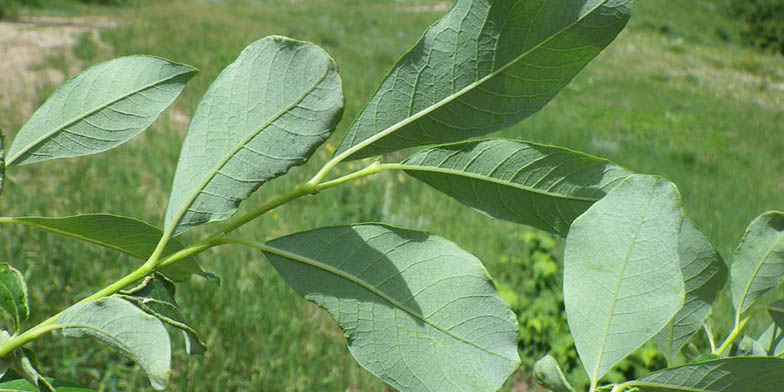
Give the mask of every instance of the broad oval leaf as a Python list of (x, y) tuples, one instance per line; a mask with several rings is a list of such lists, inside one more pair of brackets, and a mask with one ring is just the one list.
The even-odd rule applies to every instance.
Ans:
[(176, 235), (205, 222), (227, 219), (235, 212), (239, 204), (264, 183), (287, 172), (290, 168), (304, 163), (319, 145), (327, 139), (341, 118), (344, 101), (341, 88), (341, 81), (334, 62), (324, 50), (312, 44), (272, 35), (256, 42), (244, 49), (238, 59), (221, 73), (204, 96), (196, 111), (183, 144), (166, 215), (165, 227)]
[(635, 175), (626, 179), (574, 221), (565, 242), (564, 261), (564, 301), (569, 326), (579, 355), (594, 385), (614, 365), (658, 333), (677, 313), (684, 301), (684, 283), (680, 268), (678, 251), (679, 235), (682, 220), (680, 197), (674, 185), (658, 177)]
[(606, 160), (563, 148), (513, 140), (493, 139), (436, 146), (419, 152), (402, 162), (401, 167), (406, 173), (465, 204), (489, 216), (535, 227), (565, 236), (572, 221), (586, 210), (622, 179), (628, 177), (630, 173)]
[(197, 71), (192, 67), (149, 56), (128, 56), (112, 60), (89, 68), (57, 89), (35, 113), (17, 134), (8, 152), (7, 165), (23, 165), (51, 159), (80, 156), (102, 152), (118, 146), (144, 130), (170, 105)]
[(784, 359), (768, 357), (731, 357), (661, 370), (628, 384), (637, 388), (638, 392), (672, 392), (676, 391), (725, 392), (780, 392), (784, 382)]
[(23, 276), (20, 271), (5, 263), (0, 263), (0, 307), (8, 313), (13, 319), (15, 331), (19, 331), (21, 326), (21, 322), (26, 320), (29, 316), (28, 293), (26, 284)]
[[(66, 217), (26, 217), (0, 218), (0, 223), (11, 223), (22, 224), (55, 234), (85, 241), (115, 250), (145, 260), (152, 254), (163, 234), (161, 230), (156, 227), (137, 219), (122, 216), (107, 214), (85, 214)], [(188, 280), (193, 273), (208, 278), (212, 277), (202, 269), (195, 257), (189, 257), (178, 262), (162, 268), (162, 272), (172, 280), (179, 281)], [(167, 244), (162, 254), (165, 257), (185, 248), (183, 243), (176, 239), (171, 239)]]
[(568, 382), (555, 359), (551, 355), (547, 355), (535, 363), (533, 370), (534, 377), (537, 383), (542, 386), (553, 392), (574, 392), (574, 390)]
[(97, 339), (134, 361), (143, 368), (155, 389), (162, 390), (168, 385), (170, 374), (171, 348), (169, 335), (161, 321), (122, 299), (114, 297), (107, 297), (90, 302), (77, 304), (65, 310), (56, 322), (63, 327), (63, 335), (69, 337), (80, 337), (89, 336)]
[(419, 145), (457, 141), (486, 134), (511, 125), (533, 114), (546, 104), (604, 48), (609, 44), (624, 27), (630, 15), (631, 0), (459, 0), (450, 12), (426, 31), (420, 41), (401, 58), (358, 117), (336, 152), (354, 159), (371, 156)]
[(743, 313), (762, 295), (779, 284), (784, 276), (784, 213), (775, 211), (765, 213), (758, 217), (749, 225), (739, 246), (736, 251), (731, 269), (730, 283), (733, 303), (738, 313)]
[(492, 282), (480, 261), (451, 242), (433, 235), (376, 224), (324, 228), (295, 234), (271, 241), (263, 250), (274, 267), (297, 292), (325, 309), (337, 320), (347, 337), (350, 351), (360, 365), (400, 391), (496, 391), (519, 365), (516, 318), (507, 305), (499, 298)]
[(680, 229), (679, 240), (679, 250), (680, 264), (685, 286), (685, 293), (684, 305), (662, 331), (655, 338), (656, 343), (667, 359), (671, 363), (685, 343), (699, 330), (719, 292), (724, 285), (728, 275), (727, 267), (720, 255), (705, 237), (688, 218), (684, 218)]

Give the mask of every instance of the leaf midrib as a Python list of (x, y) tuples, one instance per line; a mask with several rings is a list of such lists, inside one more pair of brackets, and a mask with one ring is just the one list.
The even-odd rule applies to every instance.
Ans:
[(295, 254), (266, 244), (254, 244), (253, 246), (264, 252), (271, 253), (324, 271), (330, 273), (347, 280), (365, 289), (386, 301), (396, 308), (402, 310), (417, 319), (425, 323), (448, 336), (460, 342), (471, 346), (490, 355), (498, 357), (513, 362), (517, 360), (508, 358), (500, 354), (490, 351), (451, 332), (436, 324), (378, 289), (360, 278), (329, 265), (313, 259)]
[(761, 262), (757, 264), (748, 282), (745, 287), (738, 305), (738, 312), (739, 314), (745, 311), (748, 306), (744, 306), (752, 286), (755, 280), (758, 275), (773, 251), (784, 238), (784, 235), (778, 233), (777, 238), (769, 248), (761, 259)]
[(166, 229), (168, 233), (174, 233), (179, 226), (184, 215), (206, 187), (224, 166), (247, 144), (258, 135), (280, 118), (298, 105), (306, 98), (330, 75), (330, 71), (334, 69), (334, 64), (330, 59), (322, 76), (298, 98), (275, 114), (240, 141), (234, 148), (227, 153), (199, 184), (194, 193), (190, 195), (170, 223), (170, 227)]
[(65, 122), (61, 125), (44, 134), (20, 150), (12, 156), (7, 159), (6, 166), (11, 166), (15, 160), (28, 152), (33, 148), (38, 146), (46, 140), (70, 126), (110, 106), (111, 105), (129, 97), (185, 74), (196, 72), (193, 69), (186, 70), (148, 84), (140, 87), (105, 103), (97, 105), (95, 108), (77, 116), (73, 119)]
[[(582, 17), (571, 23), (513, 59), (504, 65), (458, 91), (447, 96), (430, 106), (394, 124), (382, 131), (368, 138), (339, 154), (335, 159), (339, 161), (387, 136), (442, 107), (451, 102), (461, 97), (476, 87), (481, 85), (493, 78), (532, 53), (540, 49), (546, 44), (576, 26), (597, 10), (606, 4), (610, 0), (606, 0), (599, 3), (594, 7), (585, 13)], [(353, 131), (354, 126), (350, 127)]]

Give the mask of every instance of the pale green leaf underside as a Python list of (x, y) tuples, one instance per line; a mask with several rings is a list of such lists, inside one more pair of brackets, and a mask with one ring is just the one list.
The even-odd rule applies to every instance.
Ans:
[(59, 87), (32, 116), (15, 137), (8, 152), (7, 164), (23, 165), (51, 159), (80, 156), (102, 152), (118, 146), (144, 130), (169, 106), (180, 93), (187, 82), (197, 71), (192, 67), (149, 56), (126, 56), (93, 66)]
[(513, 313), (499, 297), (481, 262), (449, 241), (428, 234), (375, 224), (361, 225), (324, 228), (292, 235), (271, 241), (265, 253), (278, 272), (300, 294), (327, 310), (338, 322), (347, 337), (350, 351), (359, 364), (400, 391), (496, 391), (519, 364), (516, 321)]
[(64, 326), (63, 335), (70, 337), (79, 337), (88, 336), (96, 338), (131, 359), (143, 368), (155, 389), (162, 390), (168, 385), (170, 374), (171, 351), (169, 335), (161, 321), (122, 299), (114, 297), (105, 297), (92, 302), (77, 304), (65, 310), (56, 323)]
[(547, 355), (535, 363), (533, 370), (533, 374), (536, 382), (553, 392), (574, 392), (574, 390), (568, 382), (555, 359), (551, 355)]
[(565, 236), (572, 221), (630, 173), (608, 161), (564, 148), (511, 140), (495, 139), (491, 140), (464, 142), (438, 146), (416, 153), (401, 164), (406, 173), (465, 204), (492, 217), (533, 226), (560, 235)]
[(784, 383), (784, 359), (765, 357), (734, 357), (681, 366), (656, 372), (632, 383), (642, 392), (780, 392)]
[[(89, 242), (118, 251), (145, 260), (151, 255), (162, 235), (161, 230), (145, 222), (132, 218), (108, 214), (86, 214), (67, 217), (29, 217), (1, 218), (0, 223), (19, 223), (52, 233)], [(190, 278), (191, 274), (207, 275), (200, 267), (195, 257), (190, 257), (169, 266), (163, 267), (162, 272), (175, 281), (181, 281)], [(163, 253), (164, 257), (185, 248), (183, 243), (176, 239), (168, 241)]]
[(575, 220), (566, 239), (564, 255), (564, 300), (569, 326), (579, 355), (592, 381), (596, 382), (618, 362), (654, 336), (668, 323), (683, 305), (684, 295), (684, 284), (679, 264), (678, 241), (682, 218), (679, 194), (673, 185), (657, 177), (636, 175), (624, 180)]
[(324, 50), (312, 44), (274, 35), (255, 42), (243, 50), (238, 59), (221, 73), (204, 96), (196, 111), (183, 144), (166, 215), (165, 227), (176, 235), (202, 223), (230, 218), (239, 204), (264, 183), (287, 172), (291, 167), (303, 164), (320, 144), (324, 142), (335, 128), (342, 114), (343, 98), (340, 79), (334, 62)]
[[(14, 380), (0, 383), (0, 392), (40, 392), (38, 387), (23, 379)], [(49, 383), (56, 388), (57, 392), (93, 392), (94, 390), (85, 388), (68, 386), (57, 381), (48, 379)]]
[(20, 271), (5, 263), (0, 263), (0, 306), (12, 317), (16, 331), (19, 331), (22, 321), (26, 321), (29, 316), (28, 293), (25, 281)]
[(762, 332), (756, 340), (762, 347), (767, 355), (772, 356), (781, 357), (784, 353), (784, 330), (779, 325), (772, 323), (766, 330)]
[(592, 59), (615, 38), (625, 25), (630, 15), (631, 0), (459, 0), (450, 12), (426, 31), (420, 41), (401, 58), (358, 117), (337, 150), (338, 154), (350, 154), (353, 159), (376, 155), (418, 145), (457, 141), (486, 134), (511, 125), (535, 113), (554, 97)]
[(730, 281), (733, 303), (740, 314), (746, 310), (762, 295), (779, 284), (784, 276), (784, 212), (766, 212), (755, 219), (749, 226), (735, 254), (731, 270), (731, 277)]
[(705, 237), (688, 218), (683, 218), (679, 239), (679, 252), (681, 269), (684, 280), (686, 293), (683, 307), (660, 333), (655, 336), (656, 344), (670, 362), (673, 360), (683, 346), (699, 329), (706, 318), (715, 299), (726, 281), (728, 273), (726, 265), (719, 254)]

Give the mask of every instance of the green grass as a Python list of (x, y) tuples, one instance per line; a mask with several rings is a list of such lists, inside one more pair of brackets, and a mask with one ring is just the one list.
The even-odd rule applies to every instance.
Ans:
[[(738, 47), (737, 24), (723, 18), (722, 1), (690, 1), (640, 0), (628, 30), (543, 111), (500, 135), (562, 145), (606, 157), (637, 171), (665, 176), (678, 184), (688, 213), (728, 258), (750, 220), (764, 210), (784, 208), (784, 136), (783, 59)], [(280, 34), (319, 43), (337, 60), (343, 80), (347, 104), (343, 123), (327, 148), (333, 147), (394, 62), (442, 12), (429, 12), (424, 6), (441, 3), (435, 0), (421, 1), (148, 1), (139, 6), (109, 8), (59, 5), (27, 12), (72, 15), (108, 14), (122, 23), (117, 29), (104, 31), (99, 37), (113, 52), (99, 50), (86, 38), (80, 40), (70, 59), (88, 64), (125, 54), (146, 53), (193, 65), (201, 70), (177, 103), (148, 131), (114, 153), (11, 169), (2, 202), (4, 215), (67, 215), (89, 212), (107, 212), (135, 216), (160, 225), (186, 124), (180, 119), (190, 114), (213, 79), (246, 45), (268, 34)], [(188, 358), (176, 334), (172, 390), (356, 391), (385, 390), (384, 385), (353, 363), (342, 335), (331, 318), (296, 295), (258, 254), (244, 249), (221, 248), (202, 255), (203, 265), (223, 278), (220, 286), (196, 279), (179, 287), (178, 299), (194, 326), (202, 332), (210, 348), (206, 356)], [(292, 232), (328, 225), (376, 221), (426, 229), (454, 241), (484, 261), (494, 276), (514, 275), (513, 264), (499, 261), (524, 257), (519, 240), (527, 228), (490, 220), (405, 177), (387, 173), (294, 202), (241, 229), (239, 235), (259, 241)], [(17, 227), (4, 227), (0, 234), (2, 258), (23, 269), (31, 288), (33, 324), (131, 270), (137, 262), (125, 256)], [(149, 385), (138, 368), (92, 343), (47, 337), (35, 342), (47, 374), (113, 391), (142, 390)], [(284, 192), (312, 175), (330, 154), (322, 148), (308, 165), (268, 184), (242, 205), (244, 211)], [(216, 228), (214, 224), (184, 236), (192, 241)], [(505, 390), (526, 390), (522, 375)], [(360, 163), (350, 163), (337, 169), (345, 173)], [(50, 66), (61, 67), (62, 58), (52, 57)]]

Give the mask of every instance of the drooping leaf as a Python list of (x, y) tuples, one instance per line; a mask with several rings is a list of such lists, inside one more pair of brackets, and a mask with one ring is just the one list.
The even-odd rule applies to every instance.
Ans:
[(266, 182), (287, 172), (291, 167), (303, 164), (320, 144), (326, 140), (341, 118), (344, 101), (341, 88), (341, 81), (334, 62), (324, 50), (312, 44), (277, 36), (271, 36), (253, 43), (242, 52), (236, 61), (225, 69), (208, 90), (197, 109), (185, 138), (173, 184), (165, 226), (176, 235), (205, 222), (227, 219), (235, 212), (240, 202)]
[(192, 67), (149, 56), (126, 56), (93, 66), (67, 82), (53, 93), (48, 99), (32, 116), (15, 137), (8, 152), (7, 165), (23, 165), (51, 159), (80, 156), (102, 152), (118, 146), (144, 130), (170, 105), (197, 71)]
[(629, 176), (629, 172), (605, 160), (564, 148), (512, 140), (494, 139), (436, 146), (419, 152), (402, 162), (402, 168), (406, 173), (465, 204), (492, 217), (533, 226), (565, 237), (571, 222), (621, 180)]
[(41, 392), (56, 392), (55, 388), (50, 382), (50, 381), (40, 374), (38, 362), (34, 352), (26, 348), (22, 347), (14, 351), (11, 365), (20, 376), (23, 376), (30, 385), (34, 386), (36, 391)]
[[(0, 383), (0, 391), (5, 392), (39, 392), (39, 388), (33, 385), (26, 380), (22, 379), (14, 380)], [(52, 379), (46, 379), (56, 390), (58, 392), (92, 392), (95, 390), (79, 387), (70, 386)]]
[(726, 281), (728, 273), (726, 265), (719, 254), (705, 237), (688, 218), (684, 218), (680, 229), (679, 246), (680, 266), (684, 280), (686, 293), (683, 307), (659, 334), (657, 334), (655, 340), (657, 345), (667, 359), (671, 363), (685, 343), (699, 330), (719, 292)]
[(420, 41), (401, 58), (355, 121), (336, 152), (355, 159), (376, 155), (418, 145), (458, 141), (486, 134), (511, 125), (535, 113), (547, 103), (603, 49), (607, 46), (624, 27), (630, 14), (632, 0), (459, 0), (450, 12), (426, 31)]
[(265, 246), (264, 253), (279, 273), (298, 293), (327, 310), (338, 322), (347, 337), (350, 351), (360, 365), (400, 391), (496, 391), (519, 364), (516, 319), (510, 309), (499, 297), (481, 262), (449, 241), (432, 235), (376, 224), (324, 228), (295, 234), (271, 241)]
[(65, 310), (56, 323), (63, 326), (63, 336), (80, 337), (89, 336), (97, 339), (134, 361), (143, 368), (155, 389), (162, 390), (168, 385), (170, 374), (171, 351), (169, 335), (160, 320), (146, 313), (127, 301), (114, 297), (107, 297), (90, 302), (77, 304)]
[(533, 374), (538, 384), (553, 392), (574, 392), (574, 390), (568, 382), (555, 359), (551, 355), (547, 355), (535, 363), (533, 370)]
[(779, 357), (784, 355), (784, 329), (776, 323), (772, 323), (766, 330), (762, 332), (756, 340), (765, 351), (766, 355)]
[(784, 359), (765, 357), (729, 357), (700, 363), (685, 365), (658, 371), (631, 383), (640, 392), (673, 392), (677, 391), (690, 392), (780, 392), (784, 382)]
[(673, 185), (658, 177), (635, 175), (624, 180), (573, 222), (565, 243), (564, 260), (564, 300), (569, 326), (579, 355), (593, 384), (617, 363), (655, 335), (671, 320), (682, 306), (684, 299), (684, 284), (679, 262), (679, 235), (682, 219), (679, 193)]
[[(66, 217), (27, 217), (3, 218), (0, 223), (13, 223), (22, 224), (55, 234), (85, 241), (115, 250), (142, 259), (147, 259), (153, 252), (162, 235), (161, 230), (145, 222), (132, 218), (108, 214), (85, 214)], [(163, 267), (162, 272), (171, 279), (177, 281), (182, 281), (190, 278), (191, 274), (197, 274), (208, 278), (212, 276), (202, 269), (195, 257), (189, 257), (176, 263)], [(172, 239), (167, 244), (163, 252), (164, 257), (175, 253), (180, 250), (185, 249), (183, 243), (176, 239)]]
[(12, 318), (15, 331), (19, 331), (21, 326), (21, 322), (26, 320), (29, 316), (28, 293), (26, 284), (23, 276), (20, 271), (5, 263), (0, 263), (0, 307), (8, 313)]
[(731, 270), (730, 284), (733, 303), (738, 313), (743, 313), (762, 295), (780, 283), (784, 275), (784, 213), (774, 211), (765, 213), (756, 218), (749, 226), (735, 254)]
[(162, 276), (156, 275), (147, 277), (140, 285), (128, 291), (121, 292), (118, 296), (134, 304), (141, 309), (169, 325), (179, 329), (183, 332), (185, 339), (187, 352), (194, 355), (199, 354), (203, 354), (207, 349), (206, 345), (199, 336), (198, 332), (187, 323), (180, 311), (175, 300), (175, 285)]

